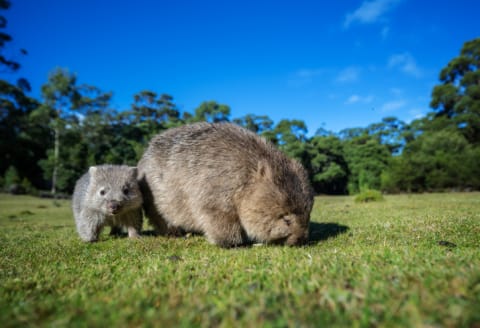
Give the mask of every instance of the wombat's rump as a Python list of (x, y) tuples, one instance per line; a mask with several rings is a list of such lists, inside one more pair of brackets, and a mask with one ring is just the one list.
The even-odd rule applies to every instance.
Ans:
[(151, 223), (159, 234), (164, 234), (170, 230), (203, 233), (211, 243), (224, 247), (230, 247), (252, 242), (281, 243), (296, 245), (304, 243), (308, 237), (309, 218), (313, 202), (313, 194), (304, 169), (299, 163), (288, 158), (271, 144), (250, 131), (235, 125), (223, 123), (218, 124), (198, 123), (167, 130), (153, 138), (138, 165), (140, 186), (144, 197), (144, 209)]
[(128, 233), (129, 237), (138, 237), (141, 230), (142, 224), (142, 197), (137, 180), (137, 169), (134, 167), (115, 165), (103, 165), (99, 166), (92, 166), (77, 182), (75, 186), (72, 202), (72, 207), (77, 230), (80, 237), (83, 241), (92, 242), (97, 240), (100, 233), (104, 226), (108, 225), (112, 227), (112, 232), (123, 226), (128, 228)]

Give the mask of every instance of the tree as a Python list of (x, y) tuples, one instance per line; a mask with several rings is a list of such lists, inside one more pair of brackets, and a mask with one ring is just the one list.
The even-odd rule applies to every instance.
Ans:
[(391, 154), (399, 154), (402, 148), (405, 144), (406, 140), (409, 136), (408, 126), (402, 121), (394, 117), (384, 117), (380, 123), (369, 124), (366, 129), (366, 133), (373, 137), (377, 138), (380, 143), (387, 146)]
[(406, 191), (410, 192), (435, 191), (449, 189), (462, 189), (471, 188), (475, 189), (480, 187), (480, 170), (478, 163), (479, 149), (469, 144), (465, 138), (459, 131), (449, 130), (442, 130), (424, 133), (406, 146), (401, 157), (395, 158), (384, 176), (382, 188), (388, 191)]
[(79, 170), (85, 168), (88, 157), (88, 144), (82, 143), (81, 125), (86, 116), (102, 114), (108, 104), (112, 93), (104, 93), (95, 87), (86, 85), (77, 86), (77, 77), (65, 69), (57, 68), (49, 74), (48, 81), (42, 87), (43, 104), (38, 108), (34, 114), (36, 118), (47, 122), (53, 134), (53, 149), (47, 152), (47, 158), (40, 162), (46, 177), (51, 177), (51, 191), (54, 195), (57, 191), (57, 185), (60, 181), (60, 187), (64, 190), (72, 186), (72, 180), (79, 175)]
[[(18, 71), (21, 66), (16, 60), (10, 59), (3, 55), (6, 44), (12, 41), (12, 37), (8, 34), (2, 31), (0, 31), (0, 70), (12, 73)], [(17, 87), (24, 91), (30, 91), (31, 89), (29, 82), (24, 78), (18, 78), (16, 82)], [(6, 0), (0, 0), (0, 11), (9, 9), (11, 5), (10, 1)], [(7, 24), (7, 20), (4, 15), (0, 15), (0, 30), (2, 30), (6, 28)], [(27, 51), (24, 49), (20, 49), (19, 52), (22, 55), (26, 55)]]
[(263, 132), (262, 135), (276, 145), (288, 156), (296, 159), (306, 166), (309, 162), (308, 153), (306, 149), (306, 142), (307, 138), (306, 135), (308, 131), (305, 122), (298, 120), (281, 120), (274, 128)]
[(308, 144), (308, 148), (310, 159), (309, 168), (312, 185), (314, 189), (317, 193), (336, 194), (343, 194), (347, 193), (347, 187), (349, 171), (348, 166), (344, 157), (344, 151), (342, 141), (337, 137), (331, 135), (329, 136), (316, 136), (311, 139)]
[(259, 116), (254, 114), (248, 114), (240, 118), (235, 118), (233, 121), (234, 123), (243, 127), (255, 133), (260, 134), (266, 131), (271, 130), (273, 126), (273, 122), (268, 116), (264, 115)]
[[(51, 118), (49, 125), (53, 132), (54, 144), (53, 152), (49, 153), (52, 171), (51, 176), (51, 193), (56, 195), (59, 164), (60, 146), (60, 135), (67, 125), (66, 120), (72, 119), (73, 110), (78, 107), (80, 99), (80, 95), (76, 88), (76, 76), (72, 74), (65, 69), (58, 68), (49, 74), (47, 83), (42, 86), (42, 95), (44, 102), (38, 111)], [(48, 167), (47, 162), (44, 162), (43, 167)]]
[(201, 103), (199, 107), (195, 109), (195, 113), (191, 120), (192, 122), (196, 122), (203, 121), (214, 123), (223, 122), (228, 122), (230, 115), (230, 108), (228, 105), (220, 104), (215, 101), (206, 101)]
[(380, 189), (381, 185), (381, 178), (382, 174), (386, 169), (391, 157), (390, 151), (386, 145), (381, 144), (377, 138), (364, 134), (346, 141), (344, 146), (345, 156), (350, 173), (348, 185), (348, 190), (350, 194), (369, 189)]
[(132, 110), (136, 123), (142, 123), (149, 122), (161, 125), (164, 129), (178, 124), (180, 120), (180, 113), (173, 101), (173, 97), (167, 94), (161, 94), (159, 97), (155, 92), (144, 90), (134, 95), (134, 102), (132, 105)]
[(463, 134), (470, 143), (480, 144), (480, 37), (465, 43), (461, 51), (459, 56), (451, 60), (446, 67), (441, 70), (439, 78), (442, 84), (435, 86), (432, 92), (432, 99), (430, 105), (436, 112), (437, 116), (443, 116), (449, 119), (452, 124)]
[[(39, 184), (40, 180), (41, 172), (36, 164), (40, 155), (44, 153), (45, 149), (41, 136), (44, 136), (44, 132), (31, 126), (29, 119), (30, 113), (38, 106), (38, 102), (25, 94), (30, 90), (30, 86), (27, 80), (23, 78), (18, 78), (15, 82), (15, 77), (21, 66), (16, 60), (7, 58), (5, 51), (8, 44), (12, 41), (12, 37), (3, 31), (7, 25), (7, 19), (1, 13), (10, 8), (10, 2), (6, 0), (0, 0), (0, 68), (0, 72), (5, 73), (4, 77), (10, 76), (10, 79), (0, 79), (0, 152), (3, 158), (0, 162), (0, 175), (3, 175), (9, 166), (15, 167), (18, 171), (19, 176)], [(23, 48), (19, 50), (20, 55), (24, 55), (27, 53)], [(9, 53), (17, 54), (17, 51), (10, 49)]]

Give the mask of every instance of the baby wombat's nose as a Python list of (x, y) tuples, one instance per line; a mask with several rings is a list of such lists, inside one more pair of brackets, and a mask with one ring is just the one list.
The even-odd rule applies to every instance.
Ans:
[(110, 212), (114, 214), (118, 212), (120, 209), (120, 203), (116, 201), (110, 201), (107, 203), (107, 207)]

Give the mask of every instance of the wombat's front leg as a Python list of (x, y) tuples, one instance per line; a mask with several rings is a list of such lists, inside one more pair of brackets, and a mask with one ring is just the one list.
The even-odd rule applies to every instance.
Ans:
[(93, 242), (97, 241), (101, 231), (104, 225), (104, 219), (102, 215), (97, 214), (90, 211), (83, 211), (80, 213), (80, 217), (77, 223), (77, 230), (80, 237), (83, 241), (88, 242)]
[(156, 235), (167, 235), (169, 230), (168, 226), (163, 217), (158, 211), (153, 204), (145, 204), (144, 202), (144, 206), (145, 214), (147, 217), (150, 224), (154, 229)]

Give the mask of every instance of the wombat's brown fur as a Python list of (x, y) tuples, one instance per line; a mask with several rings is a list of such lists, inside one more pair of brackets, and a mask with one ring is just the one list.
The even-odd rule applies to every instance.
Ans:
[(170, 229), (203, 233), (211, 243), (224, 247), (230, 247), (252, 242), (279, 243), (290, 245), (304, 244), (308, 237), (309, 218), (313, 202), (313, 194), (304, 169), (299, 163), (288, 158), (271, 144), (250, 131), (234, 125), (224, 123), (220, 124), (198, 123), (168, 130), (153, 138), (138, 165), (140, 185), (144, 198), (144, 209), (151, 223), (159, 234), (164, 234)]
[(74, 191), (72, 202), (72, 207), (78, 233), (80, 237), (83, 241), (90, 242), (97, 241), (100, 233), (104, 226), (108, 225), (112, 227), (112, 232), (118, 231), (121, 226), (127, 227), (129, 237), (138, 237), (142, 226), (142, 197), (137, 180), (137, 169), (133, 167), (114, 165), (102, 165), (100, 166), (92, 166), (77, 182)]

